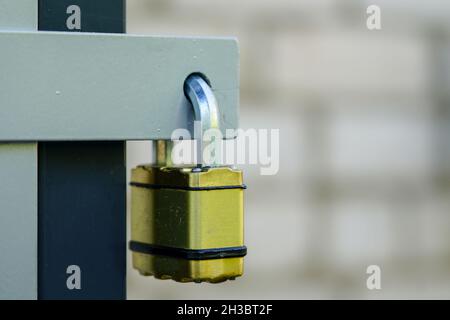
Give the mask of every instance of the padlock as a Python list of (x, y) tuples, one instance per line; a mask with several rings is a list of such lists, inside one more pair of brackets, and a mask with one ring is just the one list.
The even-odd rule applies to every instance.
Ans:
[[(242, 171), (229, 167), (216, 164), (209, 166), (202, 165), (201, 160), (204, 143), (200, 136), (197, 146), (197, 158), (200, 163), (193, 166), (184, 167), (172, 166), (170, 159), (171, 141), (160, 141), (156, 142), (157, 161), (156, 165), (143, 165), (133, 169), (131, 180), (131, 237), (130, 248), (132, 252), (133, 267), (143, 275), (151, 275), (159, 279), (172, 279), (179, 282), (208, 282), (215, 283), (234, 279), (243, 274), (243, 262), (247, 249), (244, 245), (243, 193), (245, 188)], [(218, 107), (212, 91), (208, 83), (200, 75), (191, 75), (185, 82), (185, 93), (194, 110), (195, 119), (201, 122), (202, 132), (210, 128), (218, 128)]]

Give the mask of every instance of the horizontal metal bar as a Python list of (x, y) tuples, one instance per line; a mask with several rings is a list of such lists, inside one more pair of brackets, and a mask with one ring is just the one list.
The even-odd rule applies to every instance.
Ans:
[(107, 140), (144, 140), (169, 139), (174, 129), (181, 128), (193, 129), (193, 111), (183, 93), (183, 84), (188, 75), (195, 72), (203, 73), (210, 81), (220, 109), (220, 127), (224, 134), (226, 129), (234, 129), (238, 127), (239, 82), (238, 67), (239, 54), (236, 40), (231, 38), (207, 38), (165, 37), (107, 34), (50, 32), (0, 32), (0, 141)]

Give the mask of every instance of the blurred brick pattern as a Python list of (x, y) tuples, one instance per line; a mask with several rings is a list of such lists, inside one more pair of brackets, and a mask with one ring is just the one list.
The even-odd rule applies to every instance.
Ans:
[[(424, 1), (292, 0), (215, 0), (128, 0), (128, 33), (168, 35), (235, 36), (239, 38), (241, 51), (241, 128), (280, 128), (280, 174), (270, 177), (260, 176), (257, 166), (245, 166), (246, 182), (249, 186), (246, 199), (246, 241), (249, 248), (245, 276), (235, 281), (217, 285), (180, 284), (141, 277), (129, 267), (129, 298), (215, 299), (232, 298), (450, 298), (450, 98), (448, 89), (450, 82), (450, 2), (441, 0)], [(150, 160), (149, 143), (130, 143), (128, 147), (129, 167)], [(366, 6), (379, 3), (382, 10), (382, 31), (366, 30)], [(366, 266), (377, 263), (382, 269), (382, 291), (366, 290)]]

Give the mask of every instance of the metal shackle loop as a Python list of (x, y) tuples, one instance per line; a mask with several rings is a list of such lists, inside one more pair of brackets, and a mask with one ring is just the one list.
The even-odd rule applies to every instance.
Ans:
[[(213, 92), (209, 84), (205, 81), (203, 77), (197, 74), (191, 74), (186, 80), (184, 84), (184, 89), (185, 95), (192, 105), (194, 113), (194, 119), (197, 125), (200, 124), (200, 130), (194, 130), (194, 133), (201, 134), (201, 137), (194, 136), (197, 146), (197, 164), (202, 167), (203, 163), (203, 153), (207, 144), (204, 140), (205, 132), (210, 129), (219, 129), (219, 110), (217, 101)], [(214, 150), (216, 155), (212, 164), (213, 166), (218, 164), (217, 154), (218, 150)]]

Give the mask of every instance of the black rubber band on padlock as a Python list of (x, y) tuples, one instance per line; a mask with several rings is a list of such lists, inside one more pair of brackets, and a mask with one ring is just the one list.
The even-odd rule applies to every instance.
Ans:
[(216, 190), (237, 189), (247, 189), (246, 185), (241, 185), (221, 186), (217, 186), (199, 187), (177, 186), (169, 185), (165, 185), (151, 184), (134, 182), (130, 182), (130, 186), (131, 186), (150, 189), (174, 189), (178, 190), (195, 191), (207, 191)]
[(179, 258), (187, 260), (203, 260), (220, 259), (229, 258), (244, 257), (247, 253), (247, 249), (245, 246), (237, 247), (215, 248), (209, 249), (188, 249), (162, 246), (150, 244), (134, 241), (130, 241), (129, 246), (131, 251), (140, 253)]

